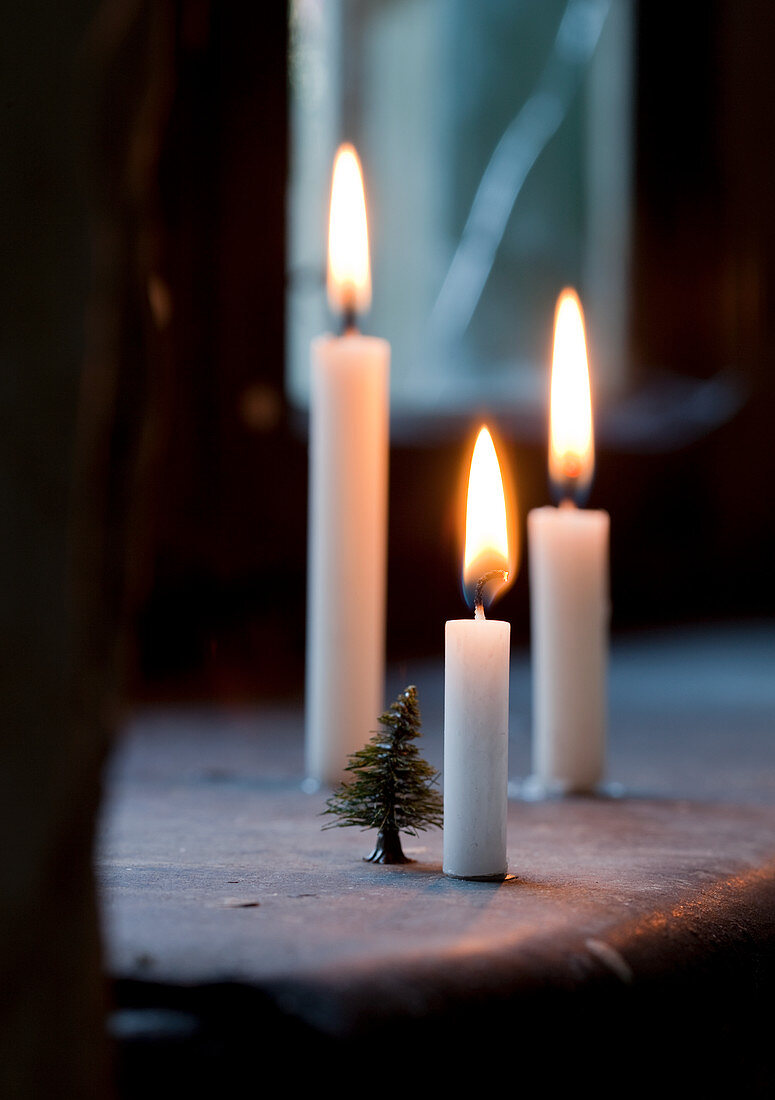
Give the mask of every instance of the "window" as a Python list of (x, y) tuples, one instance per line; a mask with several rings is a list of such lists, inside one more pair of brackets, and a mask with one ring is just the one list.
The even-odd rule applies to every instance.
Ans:
[(306, 405), (310, 339), (332, 325), (325, 299), (325, 230), (332, 158), (339, 141), (352, 140), (360, 152), (366, 181), (375, 299), (365, 328), (390, 340), (392, 348), (392, 406), (394, 413), (465, 412), (483, 403), (522, 411), (543, 404), (555, 298), (565, 284), (576, 285), (585, 304), (596, 389), (617, 390), (626, 380), (631, 167), (632, 6), (629, 0), (481, 0), (475, 5), (462, 0), (294, 0), (291, 9), (291, 178), (289, 198), (288, 393), (294, 405)]

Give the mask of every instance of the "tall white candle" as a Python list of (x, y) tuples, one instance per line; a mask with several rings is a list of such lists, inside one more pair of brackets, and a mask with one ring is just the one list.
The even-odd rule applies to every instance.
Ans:
[(329, 297), (333, 307), (342, 313), (345, 331), (339, 336), (321, 336), (313, 342), (311, 353), (309, 489), (307, 661), (306, 672), (306, 767), (308, 776), (319, 783), (335, 784), (342, 778), (350, 754), (365, 745), (383, 708), (389, 424), (389, 343), (355, 331), (355, 317), (370, 305), (370, 279), (365, 207), (360, 169), (354, 149), (343, 145), (337, 156), (332, 187), (329, 233)]
[(510, 624), (485, 618), (484, 601), (494, 585), (502, 588), (512, 572), (516, 558), (514, 537), (510, 546), (504, 492), (497, 456), (489, 432), (484, 427), (479, 434), (471, 462), (466, 509), (466, 542), (464, 574), (467, 589), (475, 608), (475, 618), (448, 621), (445, 632), (444, 782), (443, 870), (446, 875), (468, 879), (502, 879), (507, 873), (508, 721)]
[(578, 508), (575, 502), (586, 497), (594, 469), (594, 445), (588, 364), (581, 306), (574, 292), (566, 289), (560, 297), (556, 310), (551, 388), (549, 465), (550, 477), (562, 504), (533, 509), (528, 517), (533, 695), (533, 767), (535, 780), (548, 793), (593, 792), (605, 775), (609, 604), (608, 575), (609, 517), (605, 511)]

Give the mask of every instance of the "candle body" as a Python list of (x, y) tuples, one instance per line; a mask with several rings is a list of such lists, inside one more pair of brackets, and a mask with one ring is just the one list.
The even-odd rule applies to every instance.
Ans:
[(462, 878), (503, 878), (507, 870), (508, 713), (510, 624), (502, 621), (465, 619), (446, 622), (445, 635), (444, 790), (443, 869), (446, 874)]
[(342, 779), (349, 755), (366, 744), (383, 708), (389, 422), (389, 346), (387, 341), (354, 333), (339, 337), (323, 336), (313, 342), (311, 355), (307, 657), (306, 670), (306, 774), (321, 783), (334, 784)]
[(599, 784), (605, 771), (605, 750), (609, 604), (608, 575), (609, 513), (564, 507), (544, 507), (532, 510), (527, 518), (530, 578), (533, 698), (533, 764), (535, 777), (545, 790), (558, 793), (589, 792)]

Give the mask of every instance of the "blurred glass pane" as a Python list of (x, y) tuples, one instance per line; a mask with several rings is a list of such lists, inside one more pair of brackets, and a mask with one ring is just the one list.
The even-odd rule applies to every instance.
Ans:
[(390, 339), (393, 354), (392, 401), (394, 410), (462, 411), (483, 402), (523, 408), (543, 401), (555, 298), (568, 283), (579, 289), (587, 314), (591, 355), (598, 393), (625, 383), (631, 163), (632, 0), (386, 0), (294, 0), (291, 37), (292, 158), (289, 202), (288, 383), (292, 401), (306, 403), (310, 339), (335, 324), (326, 307), (324, 281), (328, 192), (333, 155), (340, 140), (354, 141), (363, 162), (370, 222), (374, 302), (363, 329)]

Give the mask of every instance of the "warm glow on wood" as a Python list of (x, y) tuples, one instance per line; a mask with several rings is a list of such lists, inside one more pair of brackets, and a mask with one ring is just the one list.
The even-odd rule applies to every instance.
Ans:
[(360, 162), (353, 145), (345, 144), (338, 149), (334, 164), (330, 205), (327, 288), (330, 305), (336, 311), (348, 314), (367, 312), (371, 302), (371, 280), (365, 198)]
[(590, 385), (583, 312), (578, 296), (572, 289), (564, 289), (558, 300), (555, 315), (550, 404), (549, 475), (555, 489), (561, 497), (572, 499), (585, 495), (591, 482), (594, 468), (594, 445)]

